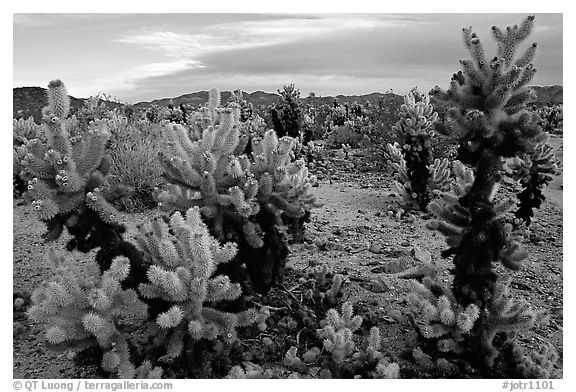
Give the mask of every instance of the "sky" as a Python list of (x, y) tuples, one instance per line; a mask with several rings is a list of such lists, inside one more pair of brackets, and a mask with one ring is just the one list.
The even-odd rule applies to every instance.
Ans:
[[(448, 87), (451, 75), (459, 69), (458, 60), (469, 56), (462, 42), (461, 28), (472, 25), (484, 44), (488, 55), (493, 56), (495, 48), (490, 32), (491, 25), (506, 26), (520, 23), (527, 14), (301, 14), (46, 14), (16, 13), (13, 17), (13, 87), (32, 86), (46, 86), (51, 79), (63, 79), (71, 96), (83, 98), (100, 93), (110, 94), (122, 101), (131, 103), (181, 95), (214, 87), (224, 90), (240, 89), (250, 92), (259, 90), (274, 92), (285, 84), (294, 83), (304, 96), (313, 91), (316, 95), (357, 94), (392, 91), (403, 94), (415, 86), (425, 91), (435, 86)], [(532, 85), (563, 85), (562, 14), (536, 14), (535, 29), (523, 47), (534, 41), (538, 42), (538, 52), (534, 62), (537, 72)]]

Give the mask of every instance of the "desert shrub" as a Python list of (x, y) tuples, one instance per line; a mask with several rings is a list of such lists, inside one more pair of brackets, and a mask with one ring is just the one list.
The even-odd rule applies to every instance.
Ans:
[(326, 125), (327, 124), (326, 119), (330, 114), (332, 110), (332, 106), (325, 104), (314, 106), (309, 106), (306, 112), (307, 117), (309, 118), (311, 123), (310, 125), (311, 139), (315, 141), (325, 139), (327, 130)]
[(333, 148), (337, 148), (343, 145), (350, 145), (351, 148), (356, 148), (370, 140), (369, 135), (372, 129), (371, 125), (366, 118), (359, 118), (345, 121), (342, 125), (333, 125), (327, 135), (327, 145)]
[(371, 138), (374, 145), (383, 145), (397, 141), (398, 135), (394, 132), (393, 127), (400, 119), (400, 107), (402, 103), (402, 97), (392, 94), (387, 94), (383, 97), (380, 97), (374, 105), (367, 101), (365, 111), (369, 120), (373, 125), (373, 129)]
[[(119, 201), (119, 206), (124, 210), (128, 212), (140, 212), (144, 210), (156, 207), (157, 204), (153, 198), (153, 192), (155, 188), (163, 184), (162, 173), (162, 169), (157, 156), (158, 149), (155, 141), (139, 139), (124, 142), (119, 148), (110, 150), (111, 162), (111, 183), (116, 184), (121, 184), (130, 188), (131, 190), (130, 196)], [(131, 132), (137, 136), (138, 132)]]
[(120, 199), (117, 205), (128, 212), (138, 212), (155, 207), (156, 203), (153, 197), (153, 190), (164, 183), (162, 177), (163, 171), (158, 156), (161, 146), (159, 135), (158, 125), (141, 122), (133, 124), (129, 124), (126, 118), (121, 116), (115, 116), (105, 122), (112, 133), (109, 150), (111, 160), (110, 181), (113, 184), (128, 186), (131, 190), (130, 196)]

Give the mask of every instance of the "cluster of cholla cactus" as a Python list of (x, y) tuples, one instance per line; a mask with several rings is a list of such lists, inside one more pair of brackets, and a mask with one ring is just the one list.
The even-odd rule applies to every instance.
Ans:
[[(215, 237), (221, 240), (233, 239), (239, 246), (238, 256), (232, 264), (238, 267), (245, 264), (254, 289), (264, 293), (280, 277), (287, 254), (287, 247), (280, 231), (281, 215), (296, 218), (302, 217), (317, 204), (310, 190), (315, 181), (315, 176), (310, 176), (303, 160), (292, 160), (294, 139), (286, 136), (279, 139), (273, 130), (267, 131), (262, 139), (253, 139), (251, 158), (243, 153), (247, 139), (241, 137), (239, 124), (240, 110), (239, 105), (232, 103), (224, 108), (220, 107), (220, 93), (214, 89), (210, 93), (208, 105), (196, 114), (193, 129), (188, 129), (179, 124), (164, 124), (162, 137), (169, 142), (162, 158), (167, 184), (166, 190), (157, 190), (156, 195), (160, 208), (165, 211), (184, 211), (193, 206), (199, 206)], [(246, 280), (234, 273), (229, 271), (234, 281)]]
[[(394, 145), (388, 144), (386, 148), (388, 157), (397, 174), (395, 183), (396, 191), (401, 203), (406, 206), (426, 211), (428, 205), (433, 196), (433, 191), (443, 189), (448, 182), (450, 173), (447, 159), (441, 160), (437, 159), (433, 161), (431, 151), (432, 144), (435, 133), (434, 126), (438, 116), (430, 102), (430, 96), (420, 93), (415, 87), (404, 98), (404, 102), (400, 110), (400, 120), (391, 128), (401, 139), (401, 145)], [(396, 150), (401, 149), (401, 154)]]
[(288, 368), (296, 371), (288, 378), (310, 378), (310, 370), (319, 364), (322, 369), (317, 376), (321, 378), (399, 378), (399, 365), (389, 359), (382, 351), (382, 342), (379, 327), (371, 328), (364, 344), (358, 345), (354, 342), (360, 338), (353, 333), (358, 331), (362, 324), (362, 317), (354, 314), (351, 302), (345, 302), (341, 308), (341, 312), (333, 308), (327, 311), (325, 319), (321, 321), (322, 328), (317, 330), (317, 336), (322, 342), (322, 349), (314, 346), (298, 355), (298, 348), (294, 345), (286, 352), (283, 362)]
[(558, 105), (544, 106), (537, 110), (540, 120), (540, 124), (544, 132), (552, 134), (563, 134), (563, 104), (556, 104)]
[[(177, 211), (171, 218), (168, 226), (157, 220), (141, 227), (137, 242), (148, 267), (144, 277), (139, 277), (137, 288), (128, 287), (127, 281), (132, 278), (131, 263), (127, 257), (117, 256), (105, 273), (68, 262), (62, 257), (51, 256), (51, 260), (56, 266), (56, 279), (35, 291), (32, 297), (33, 303), (27, 314), (32, 320), (47, 324), (46, 339), (53, 348), (76, 349), (97, 344), (103, 351), (102, 368), (123, 378), (131, 378), (140, 373), (133, 363), (168, 365), (201, 340), (233, 342), (238, 327), (256, 324), (261, 330), (266, 328), (265, 321), (269, 314), (266, 308), (257, 310), (253, 308), (238, 312), (225, 311), (222, 306), (241, 296), (241, 288), (226, 276), (218, 273), (219, 266), (230, 261), (238, 250), (233, 242), (222, 245), (209, 234), (207, 227), (202, 221), (199, 208), (194, 206), (183, 215)], [(161, 373), (160, 368), (150, 369), (158, 377)]]
[(128, 193), (127, 188), (120, 186), (112, 186), (108, 183), (107, 176), (110, 166), (110, 160), (106, 152), (106, 145), (110, 136), (105, 124), (99, 121), (83, 136), (70, 137), (65, 119), (69, 112), (70, 102), (64, 85), (59, 79), (48, 84), (48, 105), (43, 111), (43, 139), (35, 138), (27, 141), (26, 146), (27, 153), (21, 162), (23, 169), (20, 176), (28, 181), (27, 190), (24, 196), (37, 212), (40, 219), (46, 223), (48, 229), (44, 236), (47, 241), (59, 238), (65, 227), (72, 236), (67, 245), (68, 250), (76, 249), (85, 252), (98, 247), (102, 248), (97, 255), (97, 260), (103, 269), (109, 267), (113, 257), (119, 255), (131, 257), (134, 249), (124, 243), (121, 236), (125, 229), (119, 222), (113, 202)]
[(557, 172), (557, 159), (553, 147), (548, 144), (549, 134), (544, 134), (542, 139), (538, 145), (532, 151), (521, 158), (515, 157), (508, 161), (505, 166), (506, 174), (515, 180), (519, 182), (523, 189), (518, 193), (519, 207), (514, 213), (517, 223), (522, 222), (529, 226), (534, 215), (534, 210), (539, 208), (545, 199), (542, 191), (552, 179), (552, 175)]
[[(424, 200), (424, 197), (419, 197), (412, 187), (412, 182), (409, 173), (410, 173), (400, 145), (396, 142), (393, 144), (388, 143), (385, 147), (385, 155), (388, 160), (388, 163), (394, 172), (394, 178), (393, 191), (402, 206), (411, 209), (422, 209), (421, 205), (417, 200)], [(425, 190), (427, 203), (430, 203), (434, 196), (448, 189), (451, 177), (450, 161), (446, 158), (442, 159), (435, 159), (431, 164), (426, 166), (427, 177), (427, 184)]]
[[(465, 44), (473, 58), (469, 60), (461, 60), (462, 70), (453, 76), (449, 90), (444, 92), (437, 87), (434, 92), (437, 98), (446, 102), (453, 108), (449, 113), (454, 122), (451, 130), (459, 140), (458, 159), (474, 170), (474, 181), (462, 191), (445, 197), (446, 203), (433, 208), (439, 219), (428, 226), (443, 233), (450, 248), (442, 255), (454, 257), (452, 292), (458, 305), (465, 308), (474, 303), (480, 310), (480, 315), (466, 342), (466, 349), (473, 366), (484, 370), (491, 369), (494, 363), (494, 346), (485, 342), (492, 342), (494, 331), (501, 327), (501, 340), (507, 341), (506, 332), (530, 326), (539, 319), (537, 313), (509, 297), (503, 302), (503, 289), (493, 265), (499, 261), (509, 269), (518, 269), (526, 255), (516, 239), (502, 221), (502, 215), (516, 204), (513, 200), (506, 200), (496, 203), (494, 198), (502, 172), (502, 158), (521, 156), (533, 149), (540, 131), (536, 117), (525, 108), (534, 94), (526, 87), (535, 72), (532, 62), (537, 44), (533, 44), (520, 56), (516, 56), (518, 45), (527, 38), (533, 27), (534, 16), (529, 16), (521, 24), (502, 30), (494, 25), (492, 33), (497, 42), (497, 55), (491, 59), (486, 58), (479, 37), (469, 28), (463, 29)], [(507, 313), (516, 313), (518, 318)]]

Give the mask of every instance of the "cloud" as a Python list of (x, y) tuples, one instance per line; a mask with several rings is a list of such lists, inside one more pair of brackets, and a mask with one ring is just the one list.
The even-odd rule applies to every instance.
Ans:
[(118, 38), (117, 42), (135, 45), (158, 52), (170, 57), (184, 57), (197, 60), (204, 55), (221, 52), (271, 46), (293, 42), (301, 42), (311, 38), (326, 37), (338, 32), (349, 32), (381, 28), (384, 23), (390, 26), (399, 26), (405, 22), (391, 18), (388, 22), (368, 15), (343, 15), (341, 16), (305, 16), (289, 17), (285, 16), (280, 19), (243, 21), (213, 25), (205, 28), (200, 32), (192, 33), (169, 31), (160, 31), (126, 34)]
[[(491, 24), (503, 26), (520, 22), (525, 15), (499, 14), (198, 14), (55, 15), (25, 14), (15, 19), (15, 27), (57, 22), (51, 27), (35, 29), (15, 29), (15, 37), (21, 37), (23, 45), (15, 47), (15, 53), (22, 63), (15, 59), (15, 80), (32, 79), (43, 80), (45, 74), (66, 73), (71, 90), (79, 90), (85, 96), (101, 91), (135, 100), (173, 96), (216, 86), (222, 89), (241, 88), (248, 91), (259, 90), (274, 91), (284, 84), (294, 82), (301, 89), (326, 94), (384, 91), (390, 88), (403, 92), (415, 85), (424, 88), (448, 84), (449, 76), (459, 69), (458, 60), (468, 56), (460, 34), (462, 26), (472, 25), (484, 42), (487, 55), (494, 52), (494, 43), (490, 36)], [(536, 29), (531, 39), (539, 43), (535, 66), (539, 69), (534, 82), (544, 84), (562, 84), (562, 16), (558, 14), (537, 15)], [(29, 42), (37, 42), (40, 36), (51, 42), (62, 43), (61, 47), (31, 47)], [(61, 51), (74, 46), (77, 60), (62, 62)], [(42, 53), (43, 63), (39, 68), (30, 53)]]

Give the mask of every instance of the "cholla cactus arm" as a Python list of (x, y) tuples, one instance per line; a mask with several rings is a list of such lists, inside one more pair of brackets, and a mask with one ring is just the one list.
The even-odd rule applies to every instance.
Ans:
[(435, 159), (433, 163), (429, 168), (430, 177), (428, 183), (429, 188), (432, 193), (436, 193), (447, 190), (451, 181), (451, 173), (449, 160), (446, 158), (441, 159)]
[(286, 212), (289, 216), (298, 217), (302, 216), (306, 211), (319, 206), (315, 198), (310, 192), (312, 187), (317, 180), (315, 176), (310, 176), (307, 168), (303, 160), (291, 161), (290, 154), (295, 140), (289, 137), (278, 138), (272, 129), (265, 134), (263, 141), (256, 141), (253, 145), (253, 154), (255, 158), (255, 164), (250, 166), (250, 170), (255, 178), (259, 178), (260, 185), (257, 199), (262, 203), (272, 202), (280, 211)]

